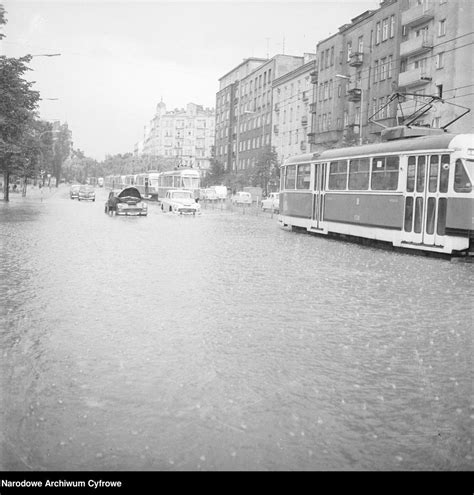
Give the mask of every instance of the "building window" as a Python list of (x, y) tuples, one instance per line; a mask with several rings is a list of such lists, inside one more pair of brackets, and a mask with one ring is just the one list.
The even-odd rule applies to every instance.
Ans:
[(331, 47), (330, 54), (330, 65), (333, 66), (334, 64), (334, 47)]
[(390, 38), (393, 38), (395, 34), (395, 15), (392, 15), (390, 18)]
[(328, 87), (328, 98), (331, 99), (332, 97), (333, 87), (333, 83), (332, 78), (329, 82)]
[(378, 80), (378, 60), (375, 60), (374, 65), (374, 77), (373, 81), (375, 84)]
[(444, 67), (444, 52), (440, 52), (442, 53), (438, 53), (436, 57), (436, 69), (440, 69)]
[(386, 58), (384, 58), (380, 60), (380, 81), (382, 81), (386, 79)]
[(376, 22), (376, 31), (375, 40), (375, 44), (379, 44), (380, 43), (381, 31), (381, 26), (379, 21), (377, 24)]
[(341, 93), (342, 89), (340, 83), (338, 86), (338, 97), (341, 97)]
[(387, 78), (391, 78), (392, 76), (392, 64), (393, 58), (391, 54), (389, 57), (388, 55), (387, 72)]
[(384, 41), (388, 39), (388, 26), (389, 28), (388, 22), (388, 18), (382, 21), (382, 41)]
[(358, 40), (358, 51), (359, 53), (363, 53), (363, 36), (360, 36)]
[(347, 61), (350, 61), (351, 56), (352, 52), (352, 44), (353, 43), (349, 42), (347, 44)]
[(443, 36), (446, 35), (446, 19), (442, 19), (444, 20), (439, 21), (438, 30), (438, 34), (439, 36)]

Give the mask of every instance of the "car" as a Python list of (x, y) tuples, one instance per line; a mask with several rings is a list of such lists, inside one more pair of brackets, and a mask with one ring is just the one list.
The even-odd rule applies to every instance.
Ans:
[(107, 200), (105, 203), (105, 213), (118, 215), (131, 216), (146, 216), (148, 212), (148, 208), (146, 202), (144, 202), (139, 190), (135, 187), (130, 186), (123, 189), (119, 192), (115, 191), (111, 191)]
[(201, 198), (204, 200), (213, 201), (218, 199), (217, 193), (216, 193), (215, 189), (211, 188), (207, 188), (209, 189), (202, 189), (201, 192)]
[(95, 191), (93, 187), (86, 185), (79, 187), (78, 196), (78, 201), (84, 200), (88, 200), (95, 201)]
[(252, 197), (250, 193), (248, 192), (240, 191), (235, 193), (232, 197), (232, 204), (237, 205), (251, 205), (252, 203)]
[(174, 190), (168, 190), (165, 196), (161, 201), (161, 208), (163, 212), (171, 212), (179, 214), (191, 214), (195, 215), (201, 213), (201, 205), (195, 200), (193, 191), (182, 189), (176, 189)]
[(261, 205), (262, 210), (265, 211), (265, 210), (277, 212), (279, 211), (279, 193), (277, 192), (273, 192), (269, 194), (269, 195), (266, 199), (262, 200)]
[(72, 199), (76, 199), (78, 198), (79, 190), (81, 187), (81, 185), (79, 184), (73, 184), (70, 188), (70, 198)]

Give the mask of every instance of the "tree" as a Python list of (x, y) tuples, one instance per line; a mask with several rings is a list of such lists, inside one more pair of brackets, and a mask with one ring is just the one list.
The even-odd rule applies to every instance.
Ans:
[(224, 165), (213, 157), (210, 161), (210, 166), (208, 171), (203, 180), (204, 187), (224, 183), (226, 174)]
[(69, 157), (72, 148), (71, 133), (66, 122), (58, 127), (54, 135), (53, 142), (52, 174), (56, 179), (56, 187), (58, 187), (62, 173), (62, 167), (65, 161)]
[(251, 175), (251, 181), (253, 186), (261, 186), (266, 195), (269, 191), (269, 185), (274, 183), (279, 174), (278, 158), (277, 154), (273, 148), (267, 147), (265, 149), (257, 161)]
[[(29, 140), (25, 137), (30, 133), (39, 99), (39, 93), (31, 89), (33, 82), (27, 82), (23, 77), (28, 68), (26, 64), (31, 61), (31, 55), (19, 58), (9, 58), (2, 55), (0, 59), (0, 171), (4, 176), (4, 200), (9, 201), (8, 187), (10, 176), (21, 163), (19, 156), (24, 150), (23, 146)], [(6, 23), (5, 10), (0, 4), (0, 27)], [(3, 38), (3, 33), (0, 37)]]

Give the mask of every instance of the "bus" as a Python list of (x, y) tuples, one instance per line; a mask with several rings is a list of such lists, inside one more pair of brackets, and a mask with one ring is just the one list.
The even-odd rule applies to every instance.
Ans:
[(474, 194), (472, 185), (474, 178), (474, 134), (450, 134), (441, 129), (417, 129), (400, 127), (382, 131), (383, 142), (329, 150), (292, 157), (284, 162), (281, 171), (279, 223), (281, 227), (336, 237), (353, 239), (365, 242), (389, 244), (395, 247), (428, 252), (465, 256), (474, 256)]

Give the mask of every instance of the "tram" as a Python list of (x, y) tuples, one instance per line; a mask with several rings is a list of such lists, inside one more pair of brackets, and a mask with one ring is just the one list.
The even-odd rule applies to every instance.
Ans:
[(160, 198), (165, 196), (167, 191), (173, 189), (184, 189), (192, 191), (197, 200), (200, 196), (200, 184), (201, 180), (200, 173), (198, 170), (187, 168), (180, 168), (175, 170), (160, 173), (158, 177), (158, 195)]
[(330, 150), (319, 153), (301, 155), (287, 159), (281, 168), (281, 186), (279, 223), (282, 228), (301, 229), (313, 233), (360, 240), (387, 243), (395, 247), (454, 255), (474, 255), (474, 194), (472, 185), (474, 178), (474, 134), (449, 134), (442, 129), (412, 128), (401, 126), (382, 131), (383, 142)]

